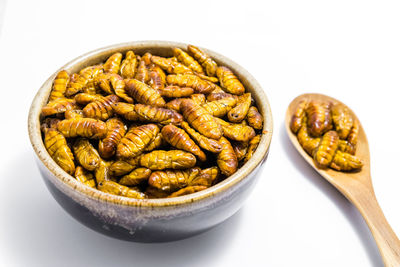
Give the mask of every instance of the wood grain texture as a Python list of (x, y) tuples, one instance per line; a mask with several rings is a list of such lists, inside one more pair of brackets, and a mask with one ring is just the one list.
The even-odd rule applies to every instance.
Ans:
[(320, 94), (303, 94), (294, 99), (290, 104), (287, 110), (285, 118), (285, 125), (288, 136), (296, 149), (311, 166), (322, 176), (340, 191), (361, 213), (368, 225), (375, 239), (384, 262), (385, 266), (400, 266), (400, 242), (396, 235), (387, 221), (377, 201), (372, 184), (370, 172), (370, 155), (367, 137), (362, 126), (354, 112), (349, 108), (350, 111), (354, 118), (359, 122), (360, 128), (356, 153), (356, 156), (363, 160), (364, 165), (360, 171), (356, 172), (341, 172), (330, 169), (321, 169), (316, 166), (313, 160), (303, 149), (298, 142), (296, 135), (292, 133), (289, 126), (291, 117), (297, 105), (301, 100), (308, 99), (330, 101), (334, 104), (341, 102), (333, 98)]

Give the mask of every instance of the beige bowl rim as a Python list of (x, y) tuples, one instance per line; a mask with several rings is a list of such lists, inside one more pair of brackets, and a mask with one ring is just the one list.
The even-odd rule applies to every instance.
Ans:
[(264, 127), (260, 143), (252, 158), (234, 174), (221, 182), (205, 190), (191, 194), (173, 198), (147, 199), (142, 200), (113, 195), (91, 188), (79, 182), (73, 177), (60, 168), (50, 156), (44, 146), (41, 135), (39, 122), (41, 109), (46, 103), (51, 90), (52, 82), (57, 72), (63, 69), (69, 70), (74, 72), (85, 66), (98, 62), (100, 58), (105, 58), (113, 53), (118, 51), (137, 50), (143, 50), (147, 48), (158, 49), (164, 50), (168, 48), (177, 47), (185, 49), (188, 44), (168, 41), (160, 41), (153, 40), (149, 41), (140, 41), (130, 42), (112, 45), (94, 50), (78, 57), (63, 66), (52, 75), (49, 78), (41, 87), (34, 98), (29, 111), (28, 120), (28, 130), (31, 143), (38, 158), (55, 177), (71, 189), (76, 190), (88, 197), (96, 199), (100, 201), (122, 205), (141, 207), (160, 207), (181, 205), (208, 198), (225, 191), (247, 178), (264, 160), (268, 153), (273, 131), (273, 126), (272, 115), (268, 99), (263, 89), (253, 76), (242, 67), (231, 60), (217, 53), (205, 48), (201, 48), (213, 58), (217, 63), (221, 63), (230, 68), (238, 75), (241, 80), (244, 78), (253, 89), (253, 95), (261, 112), (264, 117)]

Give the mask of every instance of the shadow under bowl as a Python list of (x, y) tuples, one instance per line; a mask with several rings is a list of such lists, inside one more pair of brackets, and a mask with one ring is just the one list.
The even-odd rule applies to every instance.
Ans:
[[(34, 98), (29, 112), (28, 125), (29, 136), (36, 155), (36, 161), (45, 184), (58, 203), (70, 214), (81, 223), (96, 231), (112, 237), (135, 242), (164, 242), (182, 239), (201, 233), (221, 223), (237, 212), (255, 184), (262, 164), (267, 158), (272, 135), (272, 116), (268, 100), (263, 90), (256, 80), (243, 68), (229, 59), (212, 51), (201, 48), (211, 56), (219, 65), (223, 65), (232, 69), (255, 100), (260, 112), (264, 118), (264, 126), (260, 144), (251, 159), (234, 174), (223, 181), (205, 190), (188, 195), (165, 199), (150, 199), (140, 200), (108, 194), (89, 187), (79, 182), (60, 168), (50, 156), (44, 146), (40, 130), (40, 115), (41, 109), (47, 102), (56, 72), (43, 84)], [(186, 44), (164, 41), (139, 41), (114, 45), (92, 51), (73, 60), (60, 68), (66, 70), (70, 73), (78, 72), (82, 68), (102, 62), (115, 52), (124, 52), (131, 50), (138, 54), (149, 52), (156, 55), (167, 57), (172, 56), (172, 47), (187, 48)]]

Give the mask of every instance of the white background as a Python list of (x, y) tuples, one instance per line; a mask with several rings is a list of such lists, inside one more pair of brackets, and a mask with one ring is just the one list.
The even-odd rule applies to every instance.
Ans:
[[(319, 0), (289, 1), (143, 1), (0, 1), (0, 97), (1, 120), (0, 145), (0, 266), (245, 266), (382, 266), (378, 250), (366, 225), (356, 209), (332, 187), (307, 165), (290, 144), (283, 127), (283, 119), (287, 104), (297, 95), (308, 92), (324, 93), (339, 99), (350, 106), (358, 115), (367, 133), (370, 142), (373, 182), (379, 202), (395, 232), (400, 235), (400, 212), (399, 138), (400, 42), (400, 1), (323, 1)], [(151, 39), (179, 41), (206, 47), (231, 58), (252, 73), (266, 91), (272, 106), (274, 121), (274, 133), (269, 157), (264, 167), (262, 177), (244, 206), (234, 217), (207, 233), (182, 241), (163, 244), (137, 244), (111, 239), (86, 228), (71, 217), (53, 200), (43, 183), (33, 160), (33, 154), (27, 134), (27, 115), (31, 100), (42, 83), (57, 69), (68, 61), (85, 52), (114, 43)]]

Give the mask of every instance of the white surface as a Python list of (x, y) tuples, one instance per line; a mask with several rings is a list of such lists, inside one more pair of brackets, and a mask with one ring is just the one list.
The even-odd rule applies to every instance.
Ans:
[[(304, 92), (318, 92), (330, 95), (345, 102), (358, 114), (368, 135), (370, 143), (373, 181), (378, 199), (395, 232), (400, 235), (400, 176), (398, 172), (400, 144), (398, 140), (399, 127), (400, 48), (400, 2), (396, 1), (286, 1), (207, 1), (125, 1), (75, 1), (7, 1), (0, 38), (1, 115), (0, 224), (0, 266), (244, 266), (382, 266), (379, 253), (366, 225), (354, 207), (305, 163), (290, 144), (282, 124), (286, 107), (293, 98)], [(222, 225), (202, 235), (179, 242), (163, 244), (135, 244), (112, 239), (91, 231), (70, 217), (51, 197), (40, 177), (34, 162), (26, 128), (28, 108), (36, 91), (49, 75), (66, 62), (85, 52), (114, 43), (148, 39), (160, 39), (186, 42), (209, 48), (231, 58), (251, 72), (264, 88), (272, 105), (275, 129), (269, 158), (265, 165), (262, 179), (239, 213)]]

